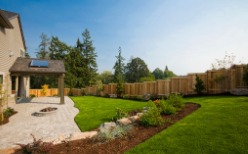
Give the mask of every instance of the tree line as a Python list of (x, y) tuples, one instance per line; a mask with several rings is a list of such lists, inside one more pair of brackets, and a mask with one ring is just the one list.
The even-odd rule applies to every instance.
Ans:
[[(72, 88), (80, 88), (92, 85), (96, 82), (97, 70), (97, 66), (96, 59), (97, 55), (93, 46), (93, 42), (92, 42), (89, 30), (85, 29), (85, 30), (82, 34), (82, 40), (78, 38), (74, 46), (70, 46), (63, 42), (59, 40), (59, 38), (55, 36), (48, 38), (46, 34), (41, 34), (41, 42), (39, 46), (39, 50), (35, 56), (40, 59), (63, 60), (65, 65), (66, 72), (65, 77), (65, 86)], [(31, 88), (40, 88), (42, 84), (46, 83), (51, 87), (57, 87), (57, 76), (31, 76)]]
[[(89, 30), (85, 29), (85, 30), (82, 34), (82, 39), (78, 38), (74, 46), (67, 45), (66, 43), (60, 40), (57, 36), (52, 36), (50, 39), (47, 35), (43, 34), (40, 35), (41, 42), (39, 46), (38, 52), (36, 52), (36, 57), (40, 59), (63, 60), (65, 65), (66, 70), (65, 79), (65, 86), (71, 88), (81, 88), (93, 85), (99, 85), (111, 83), (117, 83), (118, 87), (122, 87), (125, 82), (131, 83), (135, 82), (152, 81), (159, 79), (167, 79), (176, 75), (165, 66), (164, 70), (157, 68), (152, 72), (149, 70), (145, 61), (138, 57), (131, 57), (127, 64), (124, 63), (125, 58), (121, 54), (121, 46), (118, 50), (118, 54), (116, 57), (116, 62), (113, 67), (114, 73), (111, 71), (104, 71), (101, 73), (97, 73), (97, 65), (96, 60), (97, 54), (91, 38)], [(51, 87), (57, 87), (57, 76), (31, 76), (31, 88), (40, 88), (43, 84), (47, 84)]]

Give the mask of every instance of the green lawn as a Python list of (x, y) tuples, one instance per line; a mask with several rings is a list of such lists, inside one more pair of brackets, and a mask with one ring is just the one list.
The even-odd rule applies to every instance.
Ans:
[(113, 120), (112, 119), (115, 115), (116, 108), (120, 108), (124, 110), (125, 111), (131, 111), (137, 109), (141, 109), (148, 104), (145, 102), (141, 102), (128, 100), (104, 98), (100, 97), (86, 96), (82, 96), (84, 97), (71, 97), (72, 99), (75, 103), (75, 107), (79, 109), (81, 111), (76, 115), (75, 120), (82, 132), (83, 131), (88, 131), (97, 128), (103, 123), (109, 121)]
[(202, 106), (197, 111), (171, 126), (170, 127), (129, 151), (126, 153), (166, 153), (170, 154), (174, 153), (181, 154), (197, 154), (202, 153), (207, 154), (218, 153), (229, 154), (248, 153), (248, 97), (214, 96), (216, 97), (205, 97), (187, 98), (186, 101), (199, 103)]

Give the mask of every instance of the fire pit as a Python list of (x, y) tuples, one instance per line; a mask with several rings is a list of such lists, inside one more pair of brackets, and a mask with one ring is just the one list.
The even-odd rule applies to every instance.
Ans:
[(56, 112), (58, 108), (52, 107), (47, 107), (45, 108), (40, 110), (40, 111), (32, 113), (33, 116), (39, 116), (37, 117), (43, 116), (47, 114), (48, 114)]
[(45, 108), (39, 111), (41, 113), (51, 113), (57, 111), (57, 108), (53, 107), (49, 107)]

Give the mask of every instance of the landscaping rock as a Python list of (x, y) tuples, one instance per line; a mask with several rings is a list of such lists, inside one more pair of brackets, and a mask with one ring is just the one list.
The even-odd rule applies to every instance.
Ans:
[(144, 114), (142, 113), (138, 113), (134, 116), (131, 116), (129, 119), (133, 122), (134, 122), (140, 119), (140, 117)]
[(52, 142), (54, 144), (59, 144), (65, 141), (69, 141), (69, 140), (71, 136), (72, 135), (66, 134), (68, 135), (63, 134), (61, 135), (57, 138), (47, 138), (42, 141), (47, 142)]
[(70, 139), (71, 140), (76, 140), (80, 139), (91, 138), (96, 135), (97, 135), (97, 131), (90, 131), (88, 132), (77, 132), (73, 133)]
[(106, 122), (102, 124), (101, 124), (100, 128), (100, 132), (103, 132), (107, 129), (108, 130), (112, 129), (116, 127), (116, 123), (114, 122)]
[(230, 93), (234, 95), (245, 96), (247, 96), (248, 94), (248, 89), (246, 88), (239, 88), (237, 89), (231, 90)]
[(126, 125), (131, 124), (133, 122), (128, 118), (124, 118), (120, 119), (117, 121), (119, 124)]
[(140, 117), (144, 114), (142, 113), (137, 113), (136, 115)]

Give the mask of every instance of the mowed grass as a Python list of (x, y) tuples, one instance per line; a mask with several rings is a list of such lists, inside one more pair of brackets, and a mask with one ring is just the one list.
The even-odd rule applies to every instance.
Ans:
[(110, 98), (106, 98), (90, 96), (84, 96), (80, 97), (71, 97), (75, 104), (75, 107), (79, 109), (81, 111), (76, 115), (75, 120), (81, 131), (88, 131), (99, 127), (100, 125), (101, 124), (105, 122), (112, 121), (112, 119), (116, 114), (116, 108), (120, 108), (127, 112), (132, 111), (138, 109), (144, 109), (142, 108), (148, 104), (146, 102), (142, 102), (127, 100), (118, 99)]
[(195, 102), (200, 104), (202, 106), (198, 110), (168, 128), (160, 133), (151, 138), (127, 152), (128, 154), (135, 153), (135, 154), (140, 153), (152, 153), (185, 154), (210, 154), (214, 153), (223, 154), (243, 154), (248, 153), (248, 97), (219, 96), (213, 97), (202, 97), (190, 98), (184, 99), (188, 102)]

